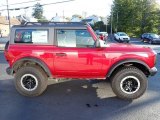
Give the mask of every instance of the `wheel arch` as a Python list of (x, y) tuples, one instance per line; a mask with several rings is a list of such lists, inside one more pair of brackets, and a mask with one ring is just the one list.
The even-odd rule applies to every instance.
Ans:
[(15, 73), (19, 68), (23, 66), (30, 65), (34, 64), (35, 66), (35, 64), (42, 68), (43, 71), (44, 69), (44, 71), (47, 75), (47, 76), (51, 77), (52, 75), (50, 71), (48, 65), (47, 67), (46, 63), (41, 60), (37, 58), (31, 57), (24, 57), (26, 58), (22, 58), (16, 61), (12, 66), (12, 71), (13, 69), (12, 73)]
[(140, 60), (132, 59), (125, 59), (127, 60), (122, 60), (115, 63), (109, 70), (106, 76), (107, 77), (109, 77), (113, 75), (113, 73), (120, 69), (121, 67), (128, 66), (132, 66), (136, 67), (142, 71), (146, 76), (149, 76), (150, 74), (150, 68), (147, 64)]

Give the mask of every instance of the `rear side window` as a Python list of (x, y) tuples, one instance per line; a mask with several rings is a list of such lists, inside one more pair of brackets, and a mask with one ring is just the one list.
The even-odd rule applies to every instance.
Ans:
[(17, 43), (48, 43), (48, 30), (43, 30), (29, 29), (18, 29), (15, 31), (15, 35), (14, 42)]

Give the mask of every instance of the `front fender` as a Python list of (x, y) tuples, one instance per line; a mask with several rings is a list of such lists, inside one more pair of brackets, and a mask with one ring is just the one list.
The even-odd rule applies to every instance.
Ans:
[(149, 74), (151, 70), (150, 68), (147, 64), (142, 61), (134, 59), (125, 59), (127, 60), (122, 60), (117, 62), (111, 66), (108, 72), (107, 77), (110, 77), (112, 73), (113, 73), (115, 69), (124, 64), (129, 63), (137, 63), (142, 65), (148, 70)]

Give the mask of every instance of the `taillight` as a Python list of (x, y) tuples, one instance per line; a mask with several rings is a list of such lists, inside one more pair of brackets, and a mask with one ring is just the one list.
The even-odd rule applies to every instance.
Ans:
[(9, 46), (9, 40), (5, 45), (5, 51), (7, 51)]

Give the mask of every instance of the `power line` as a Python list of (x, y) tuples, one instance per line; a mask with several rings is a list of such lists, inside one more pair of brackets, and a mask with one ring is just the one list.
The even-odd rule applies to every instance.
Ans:
[[(57, 2), (44, 4), (40, 5), (43, 6), (49, 5), (56, 4), (64, 3), (74, 1), (76, 0), (67, 0), (65, 1)], [(14, 8), (8, 9), (8, 10), (15, 10), (26, 9), (31, 7), (35, 7), (35, 5), (31, 6), (24, 7)], [(6, 9), (1, 9), (0, 11), (5, 11)]]
[[(30, 1), (18, 3), (10, 4), (8, 6), (21, 4), (34, 2), (41, 1), (39, 0), (33, 0), (35, 1)], [(0, 7), (3, 7), (8, 5), (1, 5)]]

